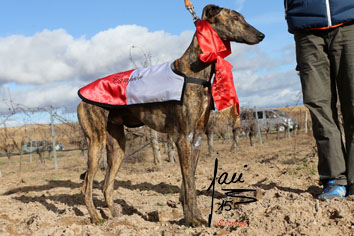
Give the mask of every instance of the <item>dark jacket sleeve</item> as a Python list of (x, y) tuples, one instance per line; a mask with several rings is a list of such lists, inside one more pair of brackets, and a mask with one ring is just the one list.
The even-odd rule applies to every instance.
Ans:
[(284, 5), (287, 23), (289, 32), (293, 32), (299, 30), (321, 27), (331, 27), (338, 24), (348, 21), (354, 20), (354, 1), (350, 0), (284, 0)]

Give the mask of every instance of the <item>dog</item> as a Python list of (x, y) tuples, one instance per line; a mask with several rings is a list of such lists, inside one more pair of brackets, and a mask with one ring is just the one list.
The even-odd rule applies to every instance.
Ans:
[[(106, 148), (108, 165), (102, 190), (108, 207), (113, 217), (119, 216), (113, 201), (114, 180), (121, 165), (125, 149), (125, 141), (124, 126), (135, 127), (142, 125), (146, 125), (157, 131), (170, 134), (177, 148), (182, 176), (182, 182), (180, 198), (183, 208), (185, 224), (194, 227), (202, 225), (207, 225), (207, 221), (203, 219), (197, 205), (197, 199), (195, 181), (195, 173), (199, 156), (199, 147), (201, 136), (204, 132), (208, 121), (212, 103), (210, 86), (203, 86), (199, 84), (186, 83), (183, 95), (183, 104), (172, 104), (174, 103), (142, 105), (120, 108), (105, 108), (82, 101), (78, 106), (78, 119), (88, 141), (88, 169), (83, 183), (82, 190), (87, 208), (90, 215), (92, 223), (97, 223), (103, 220), (95, 208), (92, 197), (93, 181), (98, 168), (98, 164)], [(259, 43), (266, 36), (246, 22), (241, 14), (233, 10), (219, 7), (215, 5), (207, 5), (203, 10), (202, 19), (208, 22), (222, 40), (237, 42), (251, 45)], [(210, 83), (215, 70), (215, 63), (204, 63), (197, 56), (202, 53), (195, 34), (191, 44), (182, 56), (173, 62), (174, 68), (188, 77), (197, 78)]]

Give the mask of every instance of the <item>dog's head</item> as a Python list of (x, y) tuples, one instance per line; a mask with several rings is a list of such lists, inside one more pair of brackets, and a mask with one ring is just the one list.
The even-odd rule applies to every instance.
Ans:
[(218, 34), (221, 39), (231, 41), (248, 44), (252, 45), (260, 42), (264, 39), (265, 35), (247, 23), (242, 15), (236, 11), (224, 8), (221, 8), (215, 5), (207, 5), (203, 10), (202, 19), (207, 21)]

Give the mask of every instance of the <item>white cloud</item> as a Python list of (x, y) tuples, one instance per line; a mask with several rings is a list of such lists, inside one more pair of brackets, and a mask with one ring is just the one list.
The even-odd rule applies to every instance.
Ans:
[[(144, 59), (143, 52), (151, 54), (153, 64), (174, 60), (181, 56), (191, 41), (194, 32), (186, 31), (179, 35), (174, 35), (161, 31), (150, 32), (147, 28), (135, 25), (124, 25), (103, 31), (88, 39), (84, 37), (75, 38), (62, 29), (50, 31), (45, 30), (29, 37), (18, 35), (0, 38), (0, 99), (8, 97), (8, 87), (14, 101), (29, 107), (41, 107), (50, 105), (70, 107), (72, 111), (79, 101), (77, 90), (88, 83), (109, 74), (132, 69), (133, 65), (129, 59), (129, 51), (132, 45), (138, 47), (132, 51), (134, 60), (141, 63)], [(294, 59), (287, 59), (282, 56), (289, 58), (289, 50), (274, 52), (279, 56), (269, 55), (259, 46), (248, 46), (232, 43), (233, 53), (226, 59), (234, 65), (234, 76), (236, 83), (236, 88), (242, 104), (263, 105), (274, 104), (280, 101), (288, 102), (299, 90), (299, 83), (296, 78), (296, 72), (279, 72), (278, 68), (291, 64)], [(0, 112), (6, 110), (6, 104), (0, 102)], [(244, 1), (238, 1), (239, 6), (243, 7)], [(8, 86), (14, 83), (21, 86)], [(294, 70), (292, 65), (288, 70)]]
[[(130, 46), (139, 46), (150, 52), (153, 56), (162, 60), (171, 60), (179, 55), (188, 43), (187, 38), (191, 38), (192, 32), (186, 32), (178, 36), (171, 35), (162, 31), (148, 32), (147, 28), (134, 25), (121, 26), (101, 32), (90, 39), (81, 38), (75, 39), (65, 31), (60, 29), (52, 31), (45, 30), (31, 37), (27, 37), (16, 35), (4, 38), (0, 38), (0, 83), (8, 82), (40, 84), (49, 82), (70, 80), (76, 78), (91, 80), (102, 74), (115, 72), (130, 69), (131, 64), (128, 59)], [(171, 43), (178, 47), (170, 47)]]
[(65, 59), (65, 52), (68, 45), (73, 42), (73, 38), (63, 30), (59, 30), (51, 31), (45, 30), (40, 33), (38, 33), (31, 37), (25, 37), (20, 35), (16, 35), (5, 38), (0, 38), (0, 83), (7, 82), (26, 83), (39, 83), (55, 81), (65, 79), (73, 75), (73, 68), (69, 65)]
[(234, 77), (235, 85), (240, 101), (241, 106), (246, 107), (252, 107), (256, 106), (261, 107), (274, 107), (288, 105), (296, 105), (299, 101), (299, 94), (301, 90), (299, 79), (295, 71), (283, 72), (275, 72), (264, 75), (259, 75), (249, 70), (250, 71), (246, 71), (238, 73), (234, 73)]
[(1, 93), (0, 102), (0, 114), (10, 108), (17, 108), (30, 109), (47, 108), (51, 105), (55, 107), (67, 107), (72, 110), (73, 106), (75, 106), (79, 103), (79, 99), (77, 95), (77, 90), (86, 84), (82, 82), (73, 80), (75, 81), (56, 82), (34, 86), (26, 89), (22, 88), (11, 91), (10, 89), (10, 96), (8, 92), (7, 85), (0, 86), (0, 95)]

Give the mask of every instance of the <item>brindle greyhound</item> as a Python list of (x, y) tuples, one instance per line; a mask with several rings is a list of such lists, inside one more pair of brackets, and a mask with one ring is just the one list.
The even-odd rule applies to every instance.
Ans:
[[(184, 218), (187, 225), (196, 226), (207, 223), (202, 217), (197, 205), (197, 201), (195, 181), (195, 172), (198, 161), (200, 138), (208, 121), (211, 108), (211, 94), (210, 87), (204, 87), (198, 84), (187, 83), (185, 89), (183, 100), (183, 105), (175, 104), (164, 104), (139, 106), (111, 109), (106, 109), (83, 102), (78, 105), (78, 119), (89, 142), (88, 159), (88, 170), (85, 177), (82, 189), (86, 205), (94, 223), (100, 222), (102, 219), (96, 211), (92, 198), (93, 180), (98, 168), (98, 164), (103, 155), (105, 148), (107, 149), (107, 159), (108, 165), (103, 188), (104, 197), (113, 217), (118, 216), (113, 200), (114, 180), (122, 162), (125, 149), (125, 141), (124, 126), (133, 126), (146, 125), (160, 132), (170, 134), (177, 147), (182, 175), (182, 183), (180, 195), (180, 200), (183, 206)], [(207, 21), (223, 40), (249, 44), (256, 44), (263, 40), (264, 35), (246, 22), (241, 14), (235, 11), (208, 4), (203, 10), (202, 19)], [(188, 77), (197, 78), (210, 82), (213, 76), (215, 63), (204, 63), (197, 56), (202, 53), (195, 34), (192, 42), (182, 57), (173, 62), (173, 66)]]

